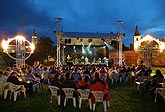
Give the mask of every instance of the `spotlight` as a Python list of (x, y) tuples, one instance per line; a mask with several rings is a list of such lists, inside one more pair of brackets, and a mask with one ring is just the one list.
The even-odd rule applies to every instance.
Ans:
[(104, 43), (108, 49), (109, 50), (115, 50), (115, 48), (110, 45), (106, 42), (104, 42)]

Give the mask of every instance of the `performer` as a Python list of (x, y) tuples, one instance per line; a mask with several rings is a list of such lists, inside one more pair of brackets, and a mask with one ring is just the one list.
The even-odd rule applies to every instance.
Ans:
[(86, 64), (90, 63), (87, 61), (89, 61), (87, 56), (86, 58), (85, 56), (85, 64)]

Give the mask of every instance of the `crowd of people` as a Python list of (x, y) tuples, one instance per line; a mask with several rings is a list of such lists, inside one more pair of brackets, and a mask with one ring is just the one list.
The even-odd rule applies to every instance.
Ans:
[[(117, 81), (126, 81), (130, 78), (134, 83), (134, 81), (141, 80), (142, 77), (147, 77), (148, 80), (145, 83), (146, 90), (152, 90), (153, 93), (155, 89), (158, 85), (158, 83), (160, 83), (164, 81), (164, 77), (160, 70), (158, 69), (157, 69), (155, 74), (152, 78), (150, 75), (152, 73), (152, 69), (149, 67), (145, 67), (144, 65), (140, 65), (136, 66), (134, 65), (130, 67), (126, 66), (121, 66), (115, 65), (111, 67), (103, 66), (88, 65), (80, 66), (73, 66), (65, 65), (67, 66), (58, 67), (54, 65), (48, 68), (42, 64), (35, 64), (31, 67), (27, 65), (26, 65), (21, 68), (17, 68), (15, 64), (13, 67), (7, 67), (5, 72), (0, 71), (0, 81), (9, 82), (19, 85), (23, 84), (27, 90), (27, 94), (32, 95), (34, 91), (33, 90), (32, 86), (36, 83), (44, 83), (49, 84), (53, 86), (56, 86), (61, 90), (57, 92), (64, 97), (65, 97), (65, 95), (62, 90), (62, 88), (74, 88), (75, 90), (80, 89), (89, 89), (92, 91), (105, 91), (104, 100), (109, 101), (111, 97), (109, 90), (110, 89), (108, 85), (112, 82), (110, 81), (114, 79)], [(95, 99), (93, 95), (91, 94), (90, 93), (89, 98), (91, 98), (91, 103), (95, 103)], [(74, 96), (74, 97), (78, 97), (78, 95), (75, 91)]]

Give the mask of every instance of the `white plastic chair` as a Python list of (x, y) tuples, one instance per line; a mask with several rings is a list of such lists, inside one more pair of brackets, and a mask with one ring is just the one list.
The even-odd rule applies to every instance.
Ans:
[(58, 101), (58, 105), (60, 105), (61, 100), (60, 102), (61, 96), (57, 94), (57, 91), (60, 90), (59, 88), (55, 86), (49, 86), (51, 85), (48, 86), (51, 92), (51, 98), (50, 103), (52, 103), (52, 100), (53, 96), (57, 97)]
[(165, 101), (165, 88), (156, 88), (156, 89), (155, 93), (156, 91), (155, 98), (155, 104), (157, 100), (157, 94), (160, 94), (164, 99)]
[[(106, 100), (103, 99), (105, 94), (105, 92), (101, 91), (92, 91), (90, 92), (94, 95), (96, 103), (97, 102), (103, 102), (104, 112), (107, 112), (107, 107)], [(97, 103), (93, 104), (93, 111), (95, 111), (96, 104)]]
[(73, 97), (73, 92), (74, 94), (75, 90), (74, 88), (62, 88), (63, 92), (64, 91), (66, 98), (65, 96), (64, 103), (64, 108), (66, 105), (66, 100), (69, 99), (73, 99), (73, 106), (76, 107), (76, 99), (77, 98)]
[(143, 85), (145, 90), (145, 86), (144, 83), (145, 85), (145, 80), (148, 80), (148, 78), (144, 76), (140, 76), (142, 77), (138, 77), (135, 81), (137, 91), (138, 90), (141, 88), (139, 87)]
[(3, 84), (6, 82), (0, 81), (0, 96), (4, 95), (3, 94), (3, 90), (4, 92), (3, 88)]
[(16, 101), (18, 92), (20, 95), (20, 92), (23, 92), (24, 94), (25, 99), (26, 97), (26, 90), (24, 86), (25, 85), (16, 85), (12, 83), (8, 82), (6, 82), (3, 84), (4, 92), (4, 99), (8, 98), (7, 97), (8, 91), (12, 92), (10, 94), (9, 100), (10, 99), (11, 99), (13, 93), (14, 95), (14, 101)]
[(77, 90), (80, 95), (79, 98), (79, 108), (81, 108), (82, 99), (83, 100), (88, 100), (89, 102), (90, 110), (92, 110), (91, 98), (90, 100), (89, 97), (90, 89), (83, 89), (85, 90), (81, 89), (79, 89)]

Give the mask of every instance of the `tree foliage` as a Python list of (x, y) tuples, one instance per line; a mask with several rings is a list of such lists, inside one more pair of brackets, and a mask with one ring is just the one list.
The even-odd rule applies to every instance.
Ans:
[(31, 62), (38, 61), (40, 61), (42, 63), (47, 59), (48, 61), (48, 56), (53, 57), (54, 58), (56, 53), (56, 49), (55, 46), (52, 45), (54, 44), (53, 41), (49, 38), (51, 37), (42, 36), (39, 40), (35, 47), (36, 47), (34, 53), (31, 57)]

